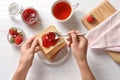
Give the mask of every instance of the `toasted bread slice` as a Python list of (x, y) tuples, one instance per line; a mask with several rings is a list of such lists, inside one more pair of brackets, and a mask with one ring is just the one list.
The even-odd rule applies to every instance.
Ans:
[(52, 62), (55, 58), (60, 50), (64, 48), (66, 44), (64, 41), (63, 43), (62, 43), (56, 47), (54, 49), (56, 50), (52, 50), (49, 54), (50, 55), (46, 55), (47, 59)]
[(43, 46), (42, 45), (42, 37), (43, 35), (48, 33), (49, 32), (55, 32), (60, 34), (57, 29), (53, 26), (50, 26), (37, 35), (38, 41), (39, 39), (39, 44), (41, 48), (43, 53), (44, 53), (46, 57), (49, 61), (53, 61), (55, 59), (56, 55), (62, 48), (66, 46), (65, 40), (61, 37), (59, 39), (56, 45), (52, 46), (48, 48), (47, 48)]

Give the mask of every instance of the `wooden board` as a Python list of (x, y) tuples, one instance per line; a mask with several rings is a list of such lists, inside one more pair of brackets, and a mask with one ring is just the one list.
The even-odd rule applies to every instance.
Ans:
[[(116, 9), (106, 0), (104, 0), (104, 1), (90, 12), (82, 18), (82, 22), (85, 27), (89, 30), (95, 27), (105, 20), (107, 18), (112, 15), (112, 14), (116, 12)], [(120, 63), (120, 53), (114, 52), (108, 52), (108, 53), (115, 62)], [(88, 19), (86, 18), (90, 15), (93, 15), (95, 19), (94, 23), (89, 24), (86, 19)]]
[[(82, 21), (85, 26), (87, 29), (91, 29), (95, 27), (102, 22), (111, 15), (115, 12), (117, 11), (112, 7), (112, 5), (106, 0), (104, 0), (102, 3), (95, 8), (89, 13), (82, 18)], [(91, 24), (88, 23), (86, 19), (89, 15), (93, 15), (95, 19), (95, 22)]]
[(108, 52), (108, 53), (111, 57), (116, 63), (120, 64), (120, 52)]

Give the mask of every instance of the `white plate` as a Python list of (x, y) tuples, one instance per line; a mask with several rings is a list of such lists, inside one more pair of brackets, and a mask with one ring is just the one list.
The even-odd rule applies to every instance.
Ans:
[(66, 47), (65, 47), (61, 50), (60, 50), (58, 54), (54, 60), (55, 61), (50, 62), (45, 56), (42, 52), (38, 52), (38, 55), (42, 62), (45, 62), (43, 63), (54, 65), (59, 64), (65, 61), (69, 55), (68, 51), (70, 50)]

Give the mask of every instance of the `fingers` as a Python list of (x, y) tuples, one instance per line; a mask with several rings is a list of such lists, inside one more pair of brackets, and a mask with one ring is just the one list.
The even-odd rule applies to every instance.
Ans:
[(70, 31), (69, 33), (68, 31), (68, 36), (65, 40), (68, 47), (72, 47), (71, 46), (72, 41), (71, 34), (72, 31)]
[(87, 40), (83, 35), (79, 35), (81, 36), (78, 36), (79, 40)]
[(39, 45), (38, 42), (37, 37), (36, 39), (34, 35), (33, 37), (29, 38), (25, 43), (25, 46), (28, 48), (32, 49), (32, 51), (37, 51), (39, 50), (35, 48)]
[(39, 46), (38, 45), (35, 49), (35, 53), (41, 50), (41, 47)]
[[(74, 44), (79, 44), (79, 40), (80, 41), (84, 39), (86, 38), (83, 36), (82, 35), (79, 31), (73, 30), (69, 32), (68, 33), (69, 38), (68, 36), (67, 40), (68, 41), (67, 44), (68, 46), (70, 46), (72, 42)], [(77, 36), (77, 35), (81, 35), (82, 36)]]
[(25, 42), (21, 47), (21, 48), (28, 49), (31, 47), (31, 43), (32, 43), (35, 37), (36, 36), (34, 36), (30, 38), (25, 41)]
[(72, 41), (70, 36), (68, 36), (65, 40), (68, 47), (72, 46), (71, 45), (71, 41)]
[(38, 45), (38, 40), (36, 39), (34, 39), (31, 45), (31, 49), (34, 50), (35, 50), (35, 49)]
[(78, 37), (77, 39), (78, 35), (77, 37), (78, 31), (73, 30), (69, 32), (68, 31), (68, 35), (69, 37), (65, 40), (67, 40), (67, 44), (70, 48), (71, 46), (71, 44), (78, 44)]
[(87, 44), (88, 42), (88, 40), (83, 36), (79, 36), (79, 40), (81, 43), (82, 44)]
[(68, 42), (67, 45), (69, 47), (71, 47), (71, 42)]
[(78, 42), (78, 38), (76, 37), (78, 37), (76, 32), (74, 31), (71, 32), (72, 42), (73, 44), (77, 44)]

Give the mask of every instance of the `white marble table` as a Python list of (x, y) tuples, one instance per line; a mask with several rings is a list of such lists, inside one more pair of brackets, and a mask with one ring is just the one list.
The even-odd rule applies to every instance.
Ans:
[[(81, 17), (87, 12), (99, 4), (102, 0), (70, 0), (73, 4), (77, 2), (80, 4), (78, 8), (74, 10), (74, 14), (70, 20), (68, 22), (62, 23), (57, 22), (52, 16), (50, 10), (51, 5), (52, 5), (55, 0), (0, 0), (0, 80), (10, 80), (15, 70), (19, 60), (20, 50), (19, 48), (14, 47), (8, 43), (7, 38), (6, 38), (8, 30), (10, 26), (14, 26), (22, 28), (25, 32), (27, 37), (29, 37), (39, 32), (49, 25), (55, 25), (61, 32), (65, 33), (73, 29), (76, 29), (84, 33), (88, 31), (82, 26), (81, 27), (80, 21)], [(41, 62), (36, 53), (35, 58), (33, 64), (31, 68), (27, 77), (27, 80), (81, 80), (81, 76), (78, 68), (74, 58), (70, 52), (70, 55), (66, 61), (63, 64), (56, 66), (47, 65)], [(104, 51), (94, 51), (90, 49), (88, 49), (88, 60), (90, 67), (94, 74), (97, 80), (119, 80), (120, 78), (120, 65), (116, 64)], [(31, 28), (24, 24), (24, 23), (21, 19), (20, 15), (14, 20), (9, 17), (8, 12), (8, 5), (14, 1), (19, 2), (23, 7), (27, 7), (32, 6), (37, 9), (40, 15), (42, 21), (41, 25), (35, 28)], [(110, 0), (110, 1), (114, 6), (115, 8), (119, 10), (120, 8), (120, 0)]]

